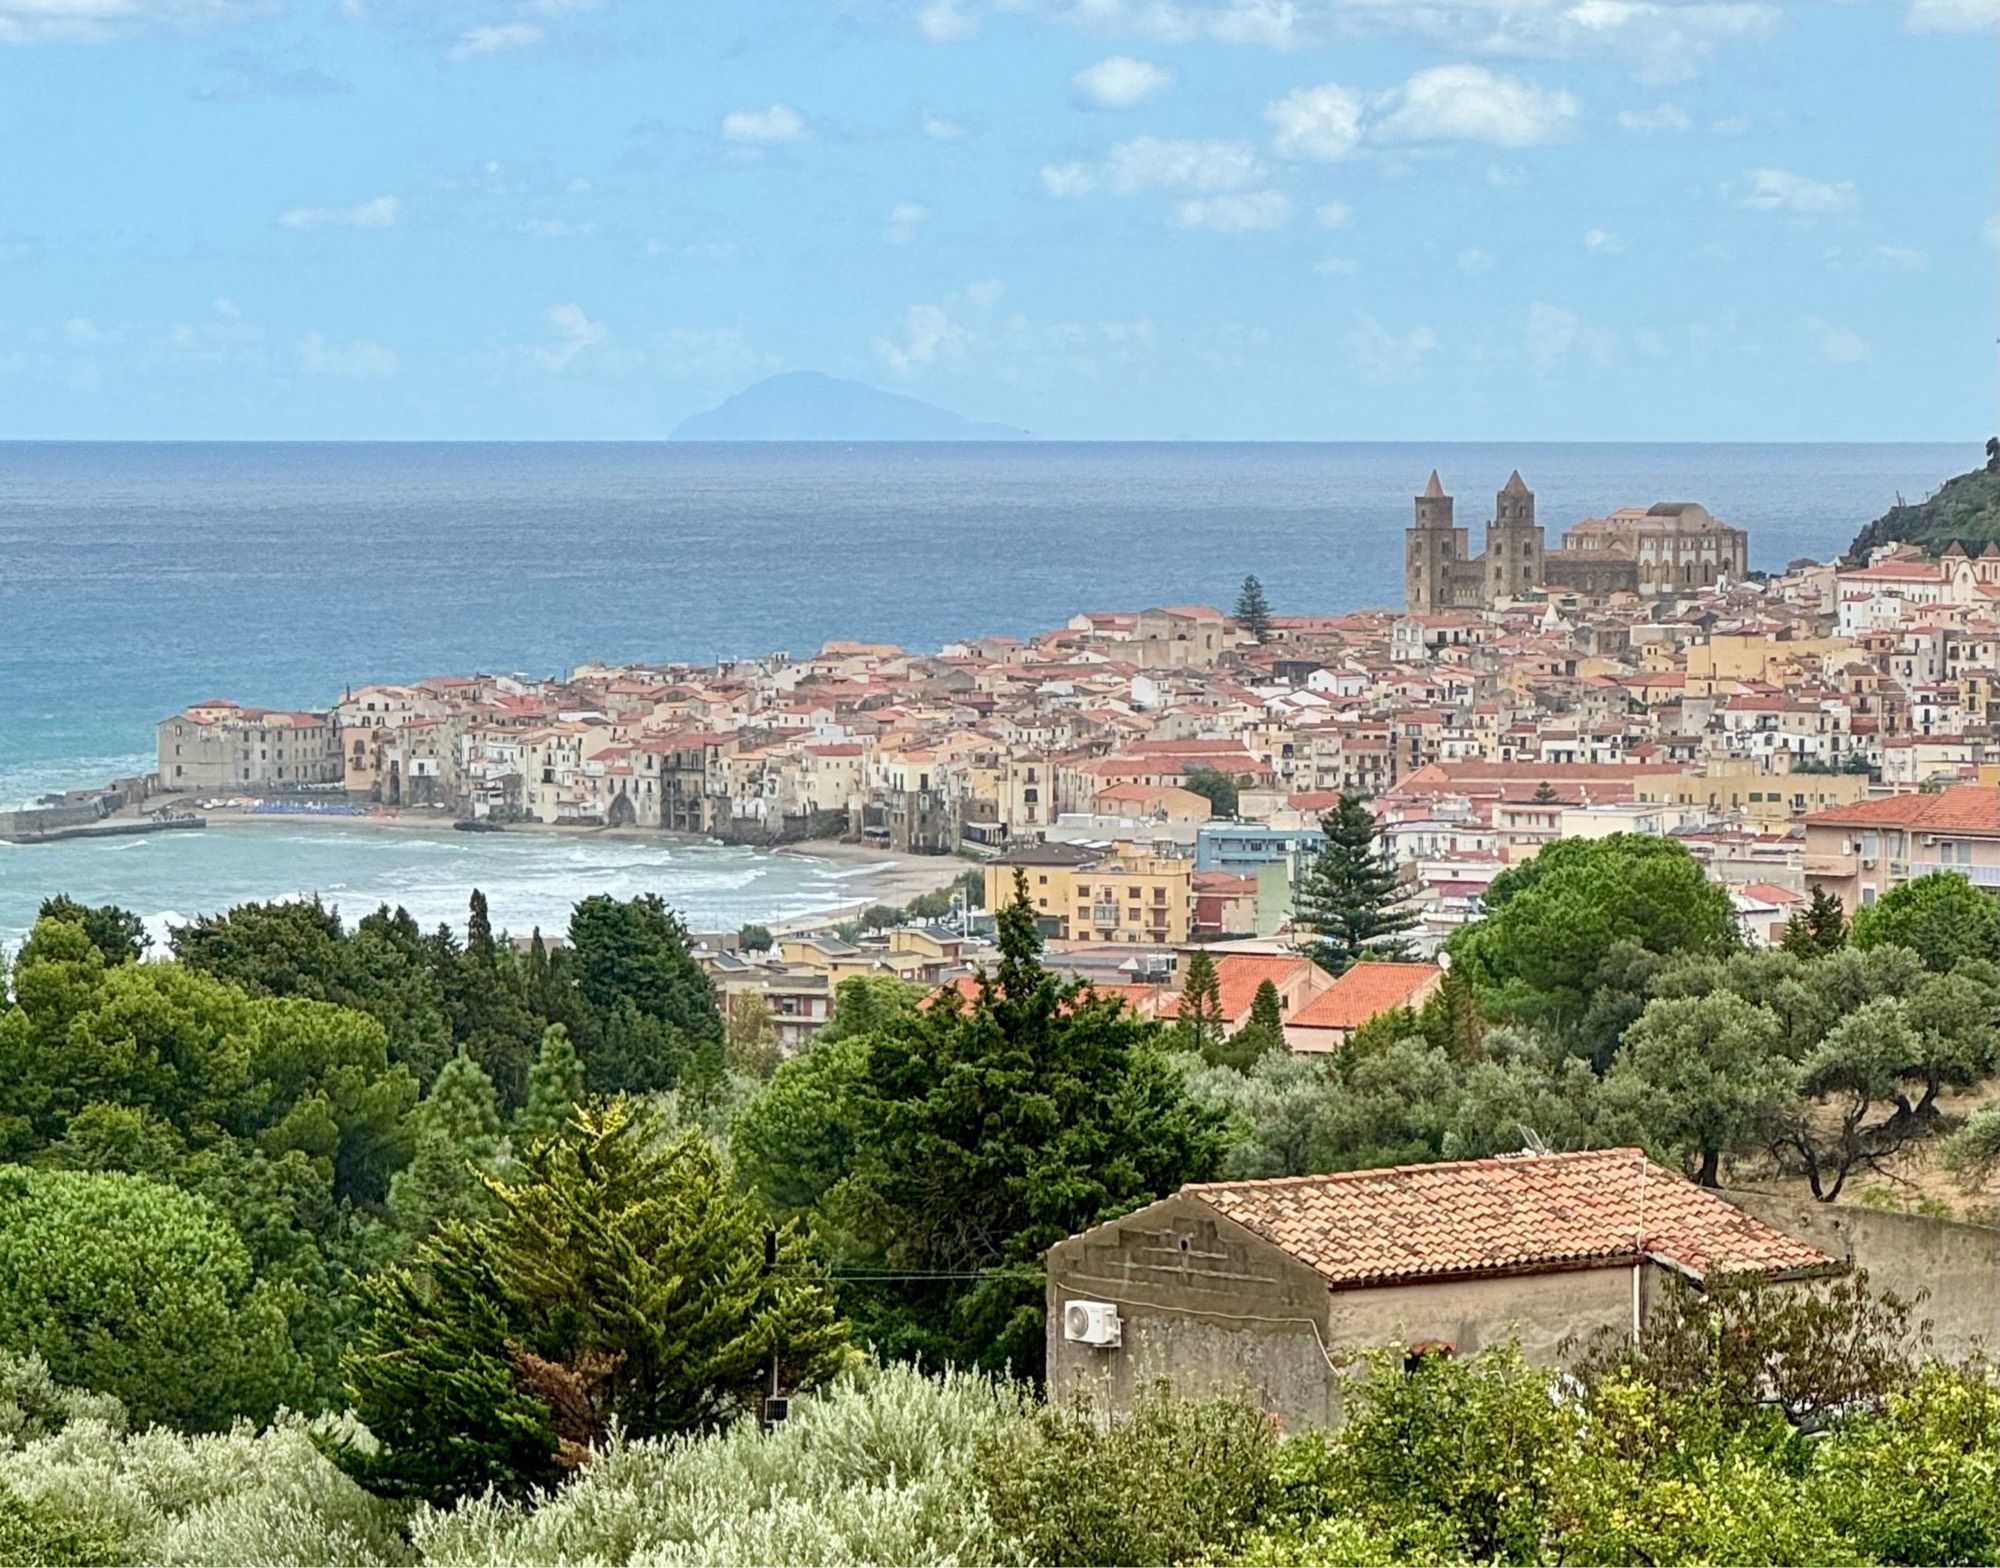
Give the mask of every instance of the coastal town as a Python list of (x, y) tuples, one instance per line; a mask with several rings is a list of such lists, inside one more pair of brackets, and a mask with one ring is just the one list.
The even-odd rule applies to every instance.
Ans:
[[(1180, 956), (1197, 943), (1219, 946), (1232, 1024), (1262, 979), (1277, 977), (1297, 1045), (1333, 1040), (1352, 1012), (1306, 1007), (1331, 982), (1298, 957), (1291, 936), (1295, 887), (1324, 842), (1320, 820), (1346, 793), (1366, 797), (1417, 918), (1414, 947), (1428, 954), (1479, 913), (1490, 880), (1555, 839), (1634, 832), (1673, 836), (1727, 889), (1748, 942), (1771, 944), (1816, 888), (1860, 908), (1900, 882), (1942, 868), (2000, 887), (2000, 755), (1992, 742), (2000, 551), (1881, 546), (1862, 564), (1795, 563), (1774, 577), (1749, 571), (1747, 535), (1692, 502), (1629, 507), (1574, 524), (1551, 547), (1519, 473), (1500, 487), (1477, 555), (1438, 474), (1414, 498), (1403, 610), (1278, 615), (1249, 584), (1242, 603), (1087, 611), (1029, 638), (974, 636), (929, 653), (862, 641), (709, 666), (585, 664), (559, 680), (476, 673), (353, 688), (325, 712), (276, 712), (214, 697), (159, 724), (157, 777), (126, 786), (183, 821), (227, 802), (271, 812), (429, 812), (479, 830), (531, 825), (696, 835), (749, 846), (827, 841), (970, 862), (990, 910), (1024, 871), (1052, 953), (1069, 969), (1128, 987), (1135, 1006), (1169, 1005)], [(860, 937), (805, 929), (768, 954), (715, 951), (711, 962), (727, 989), (763, 993), (802, 1044), (844, 977), (877, 972), (933, 983), (970, 971), (981, 922), (963, 907), (948, 921)], [(1405, 992), (1435, 977), (1423, 966), (1340, 982)]]

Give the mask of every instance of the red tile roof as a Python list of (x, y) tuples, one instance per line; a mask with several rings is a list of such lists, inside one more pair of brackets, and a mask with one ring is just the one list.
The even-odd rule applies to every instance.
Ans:
[(1335, 980), (1331, 987), (1288, 1018), (1288, 1025), (1306, 1028), (1355, 1029), (1380, 1014), (1413, 1004), (1415, 996), (1442, 977), (1443, 969), (1437, 964), (1358, 961)]
[[(1222, 1018), (1231, 1024), (1248, 1015), (1257, 990), (1266, 979), (1282, 990), (1301, 967), (1311, 968), (1312, 960), (1296, 955), (1269, 955), (1227, 953), (1216, 957), (1215, 962)], [(1177, 1018), (1181, 997), (1178, 991), (1160, 1005), (1159, 1017)]]
[(1805, 817), (1806, 825), (1879, 827), (2000, 834), (2000, 787), (1970, 785), (1949, 787), (1935, 794), (1907, 793), (1835, 807)]
[(1191, 1184), (1181, 1189), (1315, 1269), (1335, 1289), (1435, 1278), (1611, 1265), (1652, 1258), (1704, 1275), (1712, 1271), (1782, 1274), (1835, 1267), (1836, 1260), (1747, 1214), (1630, 1148), (1552, 1155), (1527, 1155), (1248, 1182)]

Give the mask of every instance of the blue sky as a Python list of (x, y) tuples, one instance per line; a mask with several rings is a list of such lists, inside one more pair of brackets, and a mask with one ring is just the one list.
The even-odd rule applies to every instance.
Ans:
[(649, 438), (765, 373), (799, 367), (855, 377), (1048, 435), (1087, 438), (1983, 439), (1996, 422), (1996, 0), (537, 0), (0, 0), (0, 437)]

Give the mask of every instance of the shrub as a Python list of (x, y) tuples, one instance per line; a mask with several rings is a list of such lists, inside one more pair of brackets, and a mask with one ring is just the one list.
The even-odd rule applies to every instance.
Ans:
[(1232, 1551), (1261, 1523), (1279, 1495), (1276, 1429), (1260, 1412), (1229, 1401), (1187, 1402), (1161, 1391), (1143, 1399), (1126, 1418), (1109, 1424), (1087, 1407), (1043, 1409), (1036, 1421), (1006, 1433), (982, 1457), (977, 1473), (1000, 1531), (1025, 1561), (1073, 1564), (1154, 1564), (1207, 1560)]
[(966, 1484), (976, 1454), (1030, 1420), (1029, 1397), (1020, 1386), (953, 1371), (933, 1378), (905, 1366), (862, 1373), (794, 1403), (792, 1419), (767, 1438), (749, 1421), (712, 1436), (613, 1445), (556, 1494), (523, 1502), (484, 1497), (446, 1509), (424, 1508), (413, 1518), (410, 1535), (428, 1564), (797, 1563), (958, 1563), (994, 1561), (999, 1541), (981, 1495)]

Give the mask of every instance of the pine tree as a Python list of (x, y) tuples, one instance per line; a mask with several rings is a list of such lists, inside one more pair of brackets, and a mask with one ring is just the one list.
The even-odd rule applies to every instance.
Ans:
[(1253, 996), (1251, 1008), (1243, 1026), (1208, 1054), (1212, 1065), (1227, 1065), (1246, 1072), (1262, 1056), (1285, 1047), (1281, 998), (1274, 983), (1267, 979), (1260, 983)]
[(828, 1283), (793, 1227), (768, 1228), (757, 1200), (737, 1193), (715, 1148), (698, 1131), (667, 1139), (662, 1122), (621, 1099), (603, 1110), (581, 1112), (568, 1133), (528, 1150), (520, 1180), (490, 1182), (497, 1212), (483, 1223), (450, 1223), (424, 1243), (410, 1266), (376, 1274), (365, 1287), (373, 1315), (344, 1363), (354, 1408), (382, 1446), (374, 1453), (339, 1450), (341, 1464), (377, 1491), (444, 1501), (491, 1486), (510, 1496), (560, 1480), (616, 1427), (639, 1440), (716, 1428), (751, 1406), (775, 1373), (781, 1390), (815, 1382), (838, 1368), (846, 1342)]
[(1533, 802), (1539, 804), (1549, 804), (1556, 803), (1559, 799), (1558, 791), (1545, 779), (1537, 785), (1532, 797)]
[(1254, 575), (1248, 575), (1243, 581), (1235, 609), (1235, 618), (1240, 626), (1251, 633), (1260, 644), (1268, 640), (1271, 629), (1271, 610), (1259, 579)]
[(1411, 951), (1400, 935), (1416, 923), (1392, 861), (1379, 844), (1380, 828), (1362, 796), (1346, 793), (1320, 823), (1327, 842), (1299, 884), (1295, 897), (1295, 925), (1306, 938), (1300, 948), (1333, 974), (1343, 973), (1360, 958), (1405, 959)]
[(1804, 958), (1818, 957), (1838, 950), (1847, 944), (1849, 933), (1844, 909), (1839, 899), (1822, 888), (1814, 888), (1806, 908), (1795, 912), (1788, 918), (1782, 938), (1783, 950)]
[(868, 1040), (860, 1079), (842, 1097), (858, 1145), (850, 1180), (859, 1244), (872, 1266), (921, 1278), (854, 1293), (849, 1310), (870, 1313), (865, 1336), (882, 1351), (1038, 1377), (1044, 1362), (1046, 1283), (1040, 1257), (1053, 1242), (1205, 1177), (1220, 1152), (1219, 1117), (1189, 1100), (1163, 1050), (1160, 1026), (1044, 966), (1035, 908), (1019, 875), (1014, 898), (997, 915), (1000, 958), (968, 1006), (947, 989), (921, 1011), (890, 1020)]
[(529, 1073), (527, 1101), (514, 1120), (514, 1143), (521, 1149), (557, 1135), (570, 1121), (585, 1099), (584, 1074), (566, 1028), (560, 1023), (548, 1025)]
[(1222, 1039), (1225, 1022), (1222, 1011), (1218, 975), (1213, 957), (1206, 950), (1196, 949), (1189, 957), (1176, 1019), (1177, 1033), (1181, 1047), (1208, 1058)]
[(430, 1234), (448, 1220), (472, 1220), (491, 1212), (483, 1175), (498, 1168), (506, 1146), (493, 1082), (471, 1057), (461, 1052), (443, 1067), (428, 1094), (410, 1115), (415, 1149), (410, 1163), (391, 1179), (387, 1201), (403, 1232), (412, 1242)]

